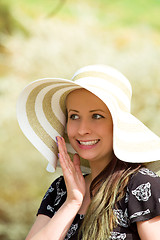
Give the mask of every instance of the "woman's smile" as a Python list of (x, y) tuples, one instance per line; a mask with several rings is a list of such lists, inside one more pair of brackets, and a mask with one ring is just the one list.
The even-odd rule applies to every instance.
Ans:
[(85, 141), (77, 140), (79, 144), (84, 145), (96, 145), (94, 144), (98, 143), (99, 140), (98, 139), (96, 140), (90, 140), (86, 141), (88, 140)]
[(98, 139), (94, 140), (84, 140), (86, 141), (82, 140), (84, 141), (80, 140), (77, 140), (78, 143), (80, 148), (85, 149), (90, 149), (96, 146), (97, 144), (100, 140)]

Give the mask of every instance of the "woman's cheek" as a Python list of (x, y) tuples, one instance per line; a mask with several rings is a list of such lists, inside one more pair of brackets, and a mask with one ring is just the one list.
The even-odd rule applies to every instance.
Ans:
[(75, 132), (75, 124), (74, 124), (69, 121), (68, 120), (67, 127), (67, 134), (69, 138), (69, 139), (74, 136)]

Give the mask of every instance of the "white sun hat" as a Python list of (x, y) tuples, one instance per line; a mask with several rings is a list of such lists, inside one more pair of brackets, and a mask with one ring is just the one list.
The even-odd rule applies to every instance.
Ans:
[[(113, 121), (113, 147), (114, 153), (118, 159), (126, 162), (139, 163), (147, 163), (154, 162), (154, 169), (159, 172), (160, 168), (160, 143), (160, 138), (145, 126), (144, 124), (131, 114), (130, 110), (131, 104), (132, 88), (127, 78), (117, 70), (109, 66), (101, 65), (90, 65), (80, 69), (76, 72), (71, 80), (56, 78), (50, 78), (40, 79), (33, 82), (26, 86), (20, 95), (17, 104), (17, 116), (20, 127), (25, 135), (29, 140), (44, 156), (48, 160), (49, 164), (48, 170), (54, 172), (57, 165), (58, 151), (56, 141), (56, 136), (62, 136), (65, 138), (68, 151), (71, 155), (75, 153), (70, 144), (65, 130), (66, 122), (66, 113), (65, 100), (67, 95), (72, 91), (76, 89), (82, 88), (86, 89), (101, 99), (108, 107), (111, 113)], [(82, 159), (81, 164), (83, 171), (87, 170), (89, 166), (86, 160)]]

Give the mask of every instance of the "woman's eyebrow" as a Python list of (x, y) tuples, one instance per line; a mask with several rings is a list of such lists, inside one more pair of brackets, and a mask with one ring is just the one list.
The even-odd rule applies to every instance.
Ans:
[[(105, 112), (101, 109), (94, 109), (96, 110), (91, 110), (88, 112), (92, 112), (90, 113), (95, 112), (99, 111), (104, 113)], [(79, 111), (74, 109), (70, 109), (69, 108), (68, 113), (71, 111), (79, 113)]]
[(79, 111), (78, 110), (70, 109), (68, 110), (68, 114), (70, 111), (77, 112), (78, 114)]
[(105, 112), (101, 109), (97, 109), (93, 110), (90, 110), (90, 112), (95, 112), (99, 111), (104, 113)]

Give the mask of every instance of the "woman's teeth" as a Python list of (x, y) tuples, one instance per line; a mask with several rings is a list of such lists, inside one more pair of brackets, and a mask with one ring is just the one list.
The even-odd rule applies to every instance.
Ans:
[(78, 141), (81, 145), (90, 146), (88, 145), (93, 145), (97, 143), (98, 143), (99, 140), (95, 140), (91, 141), (84, 141), (86, 142), (82, 141)]

